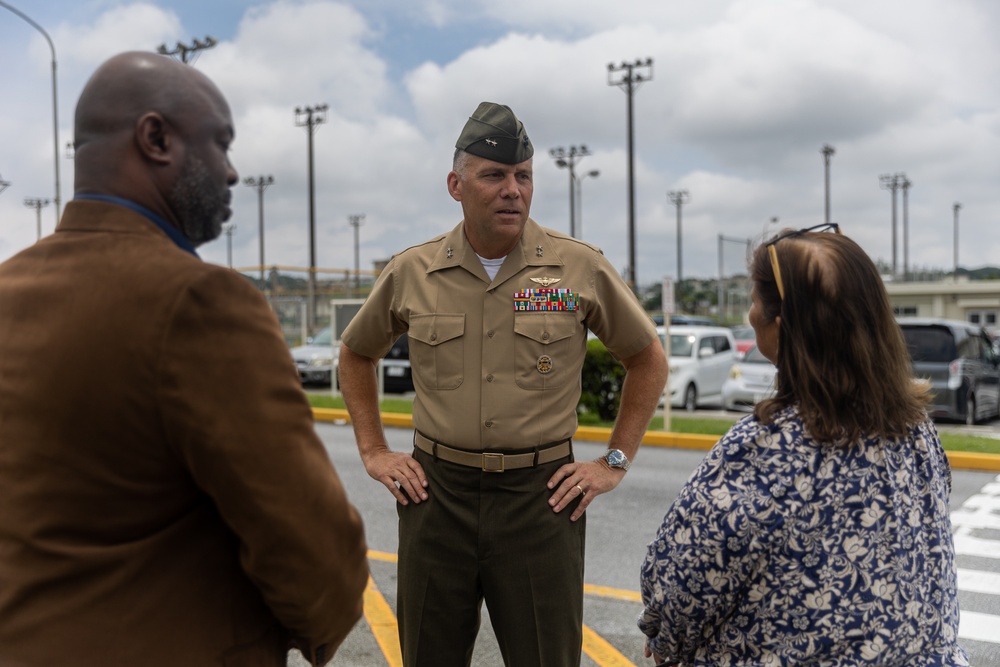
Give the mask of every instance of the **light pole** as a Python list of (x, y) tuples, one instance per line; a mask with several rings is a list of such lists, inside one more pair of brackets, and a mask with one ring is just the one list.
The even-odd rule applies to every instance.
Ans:
[(359, 229), (363, 224), (365, 218), (365, 214), (348, 215), (350, 225), (354, 228), (354, 256), (355, 278), (355, 290), (360, 289), (360, 270), (359, 247)]
[(316, 256), (315, 241), (315, 196), (313, 136), (318, 125), (325, 123), (328, 105), (323, 104), (295, 108), (295, 122), (297, 126), (306, 127), (308, 139), (308, 191), (309, 213), (309, 264), (308, 287), (307, 320), (307, 328), (311, 335), (315, 328)]
[(274, 183), (274, 179), (272, 175), (262, 175), (256, 178), (252, 177), (248, 177), (243, 180), (244, 184), (257, 190), (259, 209), (259, 252), (260, 270), (261, 290), (266, 289), (265, 267), (264, 222), (264, 193), (267, 188)]
[(53, 42), (45, 30), (38, 24), (26, 15), (7, 3), (0, 0), (0, 5), (14, 13), (28, 23), (42, 34), (48, 43), (51, 54), (53, 129), (54, 171), (55, 190), (54, 199), (57, 224), (61, 216), (61, 205), (60, 182), (58, 125), (57, 88), (57, 61)]
[(34, 208), (36, 212), (37, 224), (37, 239), (40, 240), (42, 235), (41, 230), (41, 209), (50, 203), (49, 199), (33, 198), (25, 198), (24, 203), (25, 207)]
[(903, 210), (903, 221), (902, 225), (903, 235), (903, 278), (904, 282), (909, 280), (908, 261), (908, 190), (912, 184), (904, 174), (901, 181), (900, 186), (902, 190)]
[[(627, 131), (628, 165), (627, 179), (628, 183), (628, 238), (629, 284), (635, 293), (638, 289), (635, 246), (635, 203), (634, 172), (633, 95), (642, 82), (652, 80), (653, 58), (646, 58), (645, 62), (638, 58), (634, 63), (623, 62), (617, 66), (613, 63), (608, 63), (608, 85), (620, 87), (627, 94)], [(613, 77), (617, 72), (624, 72), (620, 78)]]
[(3, 180), (2, 176), (0, 176), (0, 194), (12, 184), (8, 181)]
[(167, 56), (177, 56), (182, 63), (188, 64), (193, 63), (200, 51), (212, 48), (217, 45), (217, 40), (210, 36), (206, 36), (204, 40), (193, 39), (192, 44), (188, 46), (177, 41), (175, 49), (169, 50), (164, 43), (156, 49), (159, 54)]
[(227, 238), (227, 256), (228, 266), (231, 270), (233, 268), (232, 255), (232, 237), (235, 232), (236, 226), (233, 222), (228, 224), (224, 225), (224, 232)]
[[(717, 296), (719, 315), (720, 319), (725, 323), (725, 317), (723, 309), (725, 291), (723, 287), (724, 279), (723, 246), (723, 242), (731, 242), (745, 244), (748, 250), (751, 244), (751, 240), (729, 237), (719, 234), (718, 237), (718, 259), (719, 267), (718, 292)], [(777, 223), (777, 217), (772, 217), (770, 222)]]
[(880, 188), (891, 191), (892, 203), (892, 276), (894, 279), (897, 275), (897, 232), (896, 193), (900, 186), (903, 178), (904, 180), (906, 175), (899, 173), (895, 174), (884, 174), (879, 176)]
[(830, 207), (830, 166), (831, 156), (835, 154), (835, 150), (830, 144), (826, 144), (820, 149), (824, 159), (825, 175), (825, 223), (828, 224), (831, 222)]
[(678, 290), (681, 290), (682, 276), (682, 208), (683, 204), (689, 201), (690, 197), (687, 190), (668, 191), (668, 198), (676, 207), (677, 254), (677, 278)]
[(585, 145), (578, 146), (570, 146), (568, 151), (562, 147), (558, 147), (550, 150), (550, 156), (555, 159), (555, 164), (560, 168), (568, 168), (569, 172), (569, 233), (571, 237), (576, 237), (575, 201), (575, 186), (576, 182), (575, 167), (577, 161), (591, 154)]
[(958, 281), (959, 249), (959, 211), (962, 207), (962, 203), (956, 202), (953, 205), (953, 219), (954, 239), (953, 243), (954, 263), (954, 279), (956, 283)]
[(582, 182), (588, 177), (597, 178), (600, 174), (600, 170), (591, 170), (578, 177), (576, 181), (577, 199), (578, 199), (577, 208), (579, 212), (577, 216), (577, 233), (580, 235), (577, 237), (582, 239)]

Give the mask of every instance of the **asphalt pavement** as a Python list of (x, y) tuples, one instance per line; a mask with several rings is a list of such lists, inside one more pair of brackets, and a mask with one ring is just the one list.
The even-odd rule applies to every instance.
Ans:
[[(588, 531), (586, 548), (585, 631), (583, 667), (634, 667), (654, 664), (642, 656), (643, 639), (634, 622), (642, 607), (638, 600), (638, 572), (647, 544), (653, 537), (667, 508), (705, 452), (646, 446), (618, 489), (597, 499), (587, 511)], [(366, 597), (365, 614), (331, 662), (335, 667), (400, 666), (394, 622), (396, 576), (395, 557), (397, 543), (395, 501), (386, 489), (368, 476), (360, 462), (350, 426), (321, 423), (316, 428), (327, 447), (352, 500), (365, 520), (373, 582)], [(960, 639), (975, 667), (1000, 667), (1000, 474), (956, 470), (953, 474), (952, 518), (954, 526), (962, 617)], [(484, 607), (482, 626), (472, 661), (472, 667), (497, 667), (502, 661)], [(412, 447), (412, 431), (402, 428), (388, 428), (391, 448), (406, 451)], [(607, 446), (603, 443), (577, 442), (575, 446), (578, 459), (596, 458)], [(306, 663), (293, 651), (287, 664), (294, 667), (305, 667)]]

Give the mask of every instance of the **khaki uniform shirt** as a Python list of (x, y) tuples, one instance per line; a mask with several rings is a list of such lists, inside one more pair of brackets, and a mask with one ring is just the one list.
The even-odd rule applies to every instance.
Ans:
[(634, 295), (598, 248), (542, 227), (529, 218), (519, 246), (511, 250), (492, 283), (459, 223), (451, 232), (395, 255), (378, 279), (369, 298), (344, 332), (343, 342), (356, 353), (375, 359), (384, 356), (397, 336), (408, 330), (410, 359), (416, 394), (412, 419), (418, 431), (445, 444), (468, 449), (516, 449), (551, 443), (575, 434), (588, 329), (594, 332), (619, 360), (639, 352), (657, 338), (654, 325)]

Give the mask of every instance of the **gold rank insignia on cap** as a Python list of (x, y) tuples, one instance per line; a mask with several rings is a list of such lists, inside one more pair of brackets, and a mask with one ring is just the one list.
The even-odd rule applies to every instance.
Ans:
[(531, 281), (539, 284), (544, 287), (548, 287), (552, 285), (561, 281), (561, 278), (556, 278), (543, 277), (539, 278), (530, 278)]
[(551, 372), (553, 364), (551, 356), (545, 355), (541, 355), (538, 359), (536, 363), (536, 368), (540, 374), (545, 374)]

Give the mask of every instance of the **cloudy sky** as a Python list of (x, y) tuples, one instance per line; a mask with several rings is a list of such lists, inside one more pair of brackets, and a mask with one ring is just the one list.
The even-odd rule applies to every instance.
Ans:
[[(467, 117), (483, 99), (509, 104), (524, 122), (536, 149), (533, 219), (556, 230), (569, 232), (569, 176), (549, 155), (550, 148), (586, 145), (591, 154), (578, 162), (577, 173), (601, 172), (583, 180), (577, 235), (599, 246), (621, 271), (628, 265), (627, 95), (609, 82), (608, 64), (653, 58), (652, 78), (634, 94), (636, 272), (641, 285), (678, 272), (676, 211), (666, 193), (686, 189), (691, 197), (683, 209), (683, 277), (714, 277), (719, 271), (719, 239), (757, 238), (774, 225), (801, 228), (824, 220), (824, 144), (835, 147), (830, 169), (832, 217), (875, 258), (892, 262), (892, 196), (878, 184), (881, 174), (905, 173), (908, 180), (909, 266), (951, 269), (953, 262), (953, 203), (959, 202), (959, 264), (968, 268), (1000, 264), (1000, 75), (1000, 6), (992, 0), (639, 0), (600, 2), (593, 0), (278, 0), (5, 0), (40, 24), (52, 38), (58, 58), (59, 146), (71, 141), (74, 104), (86, 79), (98, 64), (114, 53), (213, 36), (220, 42), (193, 64), (214, 79), (231, 103), (238, 134), (231, 157), (241, 176), (273, 175), (276, 183), (264, 194), (266, 264), (308, 266), (307, 132), (295, 124), (295, 106), (329, 104), (328, 120), (315, 133), (317, 265), (326, 268), (354, 267), (354, 231), (347, 216), (365, 214), (359, 233), (361, 267), (454, 226), (462, 215), (444, 187), (455, 140)], [(0, 196), (0, 260), (36, 240), (36, 214), (23, 200), (54, 197), (51, 55), (46, 41), (31, 26), (0, 5), (0, 177), (11, 184)], [(233, 265), (256, 266), (259, 261), (257, 192), (242, 184), (234, 189)], [(723, 242), (723, 271), (728, 275), (745, 267), (744, 247), (738, 242)], [(73, 197), (73, 162), (59, 149), (63, 202)], [(226, 237), (200, 249), (207, 262), (227, 263)], [(897, 266), (904, 265), (902, 191), (897, 197)], [(42, 209), (42, 234), (55, 229), (55, 206)]]

